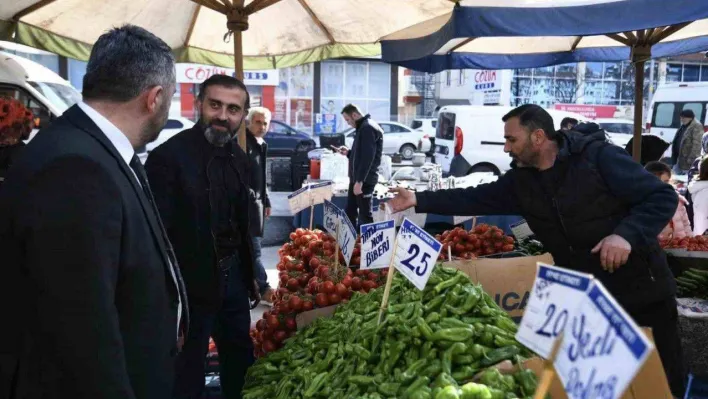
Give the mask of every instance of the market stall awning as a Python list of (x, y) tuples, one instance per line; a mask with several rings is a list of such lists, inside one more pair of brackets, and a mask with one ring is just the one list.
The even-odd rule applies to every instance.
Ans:
[[(11, 40), (80, 60), (88, 59), (91, 46), (99, 36), (109, 28), (127, 23), (138, 25), (149, 30), (167, 42), (176, 52), (179, 61), (230, 67), (234, 66), (234, 38), (228, 34), (227, 19), (243, 21), (248, 27), (242, 33), (244, 69), (261, 69), (290, 66), (337, 57), (366, 57), (380, 54), (380, 47), (376, 42), (379, 38), (397, 30), (449, 12), (453, 5), (447, 0), (291, 0), (202, 0), (124, 0), (102, 1), (68, 0), (5, 0), (0, 10), (0, 40)], [(232, 13), (241, 13), (235, 19)]]

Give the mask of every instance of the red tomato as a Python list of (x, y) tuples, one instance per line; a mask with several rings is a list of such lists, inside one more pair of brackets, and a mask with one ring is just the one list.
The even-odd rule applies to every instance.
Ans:
[(279, 330), (274, 333), (273, 338), (275, 342), (281, 342), (286, 339), (287, 335), (286, 331), (282, 330)]
[(297, 228), (295, 231), (295, 233), (299, 236), (301, 236), (307, 233), (307, 231), (305, 229), (301, 228)]
[(345, 297), (347, 294), (349, 290), (348, 289), (344, 284), (340, 282), (335, 285), (335, 293), (339, 295), (341, 297)]
[(505, 252), (510, 252), (514, 250), (514, 245), (512, 244), (505, 244), (504, 246), (503, 244), (502, 251)]
[(369, 273), (368, 270), (362, 269), (360, 269), (355, 272), (356, 276), (361, 276), (359, 277), (365, 276)]
[(314, 257), (309, 260), (309, 265), (312, 270), (313, 270), (319, 267), (320, 265), (320, 259), (316, 257)]
[(304, 300), (303, 303), (302, 309), (303, 311), (307, 311), (312, 310), (314, 306), (312, 301), (308, 300)]
[(320, 292), (322, 292), (326, 294), (330, 294), (334, 292), (335, 288), (335, 284), (331, 281), (326, 281), (324, 282), (323, 282), (320, 288)]
[(353, 256), (352, 259), (351, 263), (354, 265), (360, 265), (361, 263), (361, 257), (359, 256)]
[(291, 232), (289, 236), (290, 240), (295, 241), (298, 237), (296, 233), (295, 232)]
[(331, 305), (335, 305), (340, 303), (341, 301), (341, 296), (336, 293), (329, 294), (328, 299), (328, 300)]
[(368, 293), (371, 289), (375, 289), (377, 286), (376, 282), (371, 280), (366, 280), (368, 281), (364, 281), (362, 284), (363, 289)]
[(278, 317), (275, 315), (270, 314), (266, 319), (266, 322), (268, 327), (273, 329), (277, 329), (280, 323)]
[(297, 329), (296, 321), (295, 318), (291, 317), (287, 317), (285, 321), (285, 325), (287, 329), (292, 331)]
[(462, 244), (456, 244), (454, 248), (454, 252), (459, 253), (457, 254), (464, 252), (466, 247)]
[(356, 291), (360, 290), (362, 287), (362, 282), (360, 278), (358, 277), (353, 277), (351, 280), (351, 288)]
[(262, 348), (265, 353), (268, 353), (276, 350), (276, 346), (274, 342), (269, 339), (267, 339), (263, 341), (263, 348)]
[(299, 283), (297, 279), (295, 278), (290, 278), (287, 282), (287, 287), (291, 290), (296, 292), (299, 287)]
[(374, 272), (369, 272), (366, 278), (369, 280), (376, 280), (378, 277), (378, 275)]
[(293, 295), (288, 302), (289, 307), (292, 311), (297, 312), (298, 312), (302, 309), (303, 303), (302, 299), (298, 296), (297, 295)]
[(321, 292), (316, 295), (315, 299), (315, 303), (316, 303), (318, 307), (325, 307), (329, 305), (328, 300), (327, 294)]
[(347, 275), (342, 279), (341, 284), (342, 284), (347, 288), (351, 287), (352, 281), (352, 277), (348, 275)]
[(256, 326), (257, 331), (263, 331), (266, 327), (266, 321), (263, 319), (261, 319), (257, 321)]

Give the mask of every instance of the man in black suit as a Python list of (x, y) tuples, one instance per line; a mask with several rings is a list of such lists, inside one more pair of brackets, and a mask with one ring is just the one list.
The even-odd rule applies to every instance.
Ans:
[(249, 334), (250, 324), (250, 310), (259, 300), (258, 291), (254, 276), (252, 243), (249, 231), (248, 159), (234, 138), (249, 109), (249, 97), (246, 87), (240, 80), (224, 75), (214, 75), (201, 84), (197, 100), (201, 120), (192, 128), (181, 132), (151, 152), (146, 163), (148, 175), (169, 236), (174, 244), (190, 300), (191, 327), (183, 350), (178, 359), (175, 398), (199, 399), (204, 391), (205, 358), (210, 335), (214, 338), (219, 356), (221, 388), (225, 399), (240, 398), (247, 368), (254, 362), (253, 347)]
[(186, 298), (177, 265), (153, 203), (142, 165), (137, 160), (134, 149), (155, 139), (166, 122), (175, 86), (174, 58), (167, 44), (142, 28), (126, 25), (103, 34), (93, 47), (83, 85), (83, 99), (36, 136), (10, 170), (0, 198), (0, 311), (4, 321), (0, 333), (0, 397), (30, 399), (67, 398), (158, 399), (171, 397), (179, 333), (187, 328)]

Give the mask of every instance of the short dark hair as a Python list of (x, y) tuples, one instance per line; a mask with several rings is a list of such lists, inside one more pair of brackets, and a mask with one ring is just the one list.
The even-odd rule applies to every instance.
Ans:
[(568, 117), (566, 117), (562, 119), (561, 123), (561, 127), (565, 127), (566, 125), (570, 124), (574, 127), (578, 124), (578, 120), (574, 118)]
[(140, 27), (128, 24), (111, 30), (101, 35), (93, 46), (83, 80), (83, 87), (82, 94), (85, 99), (106, 100), (118, 102), (126, 102), (138, 96), (145, 91), (155, 86), (172, 87), (176, 84), (175, 71), (175, 59), (169, 46), (162, 40), (148, 31)]
[(645, 170), (657, 176), (660, 176), (664, 174), (672, 175), (672, 171), (669, 165), (659, 161), (650, 161), (645, 166)]
[(680, 112), (680, 117), (691, 118), (695, 118), (695, 116), (694, 112), (690, 109), (685, 109)]
[(246, 99), (244, 107), (246, 113), (250, 108), (250, 95), (246, 86), (241, 80), (229, 75), (218, 74), (214, 74), (199, 85), (198, 101), (203, 101), (207, 88), (211, 86), (220, 86), (228, 88), (241, 88), (246, 94)]
[(359, 115), (363, 115), (360, 109), (355, 105), (350, 103), (350, 104), (345, 105), (341, 112), (341, 114), (346, 114), (350, 116), (355, 112), (361, 114)]
[(557, 135), (554, 127), (554, 123), (552, 117), (546, 110), (539, 106), (534, 104), (524, 104), (512, 110), (502, 117), (502, 121), (507, 122), (510, 118), (518, 117), (521, 125), (531, 131), (539, 129), (543, 130), (547, 138), (552, 139), (556, 139)]
[(696, 180), (699, 180), (704, 181), (708, 180), (708, 156), (704, 156), (701, 160), (699, 166), (699, 172), (697, 178), (696, 176)]

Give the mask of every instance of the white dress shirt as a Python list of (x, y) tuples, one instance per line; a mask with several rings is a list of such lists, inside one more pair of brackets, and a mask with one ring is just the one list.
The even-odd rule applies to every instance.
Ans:
[[(109, 140), (112, 144), (133, 174), (138, 185), (140, 185), (140, 181), (130, 165), (130, 163), (135, 153), (135, 151), (126, 135), (110, 121), (94, 109), (84, 102), (79, 102), (78, 106), (97, 126)], [(172, 265), (168, 257), (168, 262), (170, 262), (170, 271), (177, 290), (177, 296), (179, 301), (177, 319), (177, 334), (179, 334), (179, 326), (181, 319), (182, 308), (181, 297), (173, 265)]]

